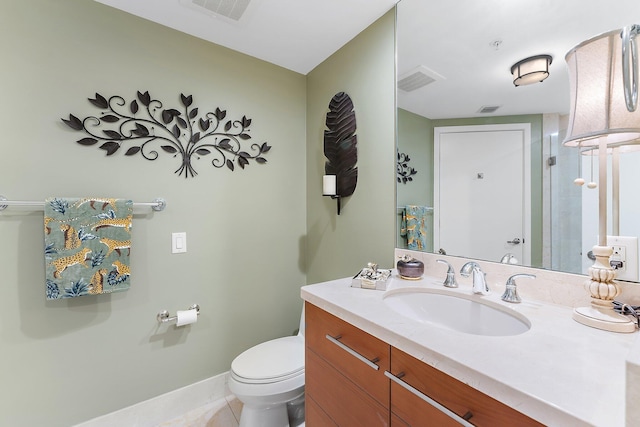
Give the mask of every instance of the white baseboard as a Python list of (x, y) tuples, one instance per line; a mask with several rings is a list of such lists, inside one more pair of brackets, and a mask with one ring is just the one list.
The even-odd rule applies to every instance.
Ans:
[(113, 412), (76, 425), (75, 427), (110, 427), (117, 426), (140, 427), (152, 427), (185, 414), (193, 410), (225, 397), (228, 372), (215, 376), (198, 382)]

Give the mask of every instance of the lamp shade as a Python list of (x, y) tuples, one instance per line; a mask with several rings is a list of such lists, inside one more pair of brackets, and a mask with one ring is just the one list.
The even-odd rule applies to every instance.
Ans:
[[(606, 154), (608, 155), (612, 154), (614, 149), (617, 149), (617, 152), (621, 154), (630, 153), (640, 151), (640, 140), (636, 140), (628, 142), (627, 141), (616, 144), (608, 144), (606, 150)], [(599, 147), (595, 145), (589, 145), (582, 149), (580, 153), (584, 156), (599, 156)]]
[(605, 138), (606, 146), (622, 145), (630, 141), (640, 138), (640, 108), (631, 113), (627, 108), (625, 100), (622, 67), (622, 42), (620, 29), (594, 37), (580, 44), (566, 54), (570, 83), (570, 113), (567, 134), (563, 144), (567, 146), (598, 146), (601, 138)]
[(524, 59), (518, 62), (511, 67), (511, 73), (513, 77), (513, 82), (515, 86), (521, 86), (541, 82), (549, 76), (549, 67), (552, 61), (552, 57), (548, 55), (538, 55)]

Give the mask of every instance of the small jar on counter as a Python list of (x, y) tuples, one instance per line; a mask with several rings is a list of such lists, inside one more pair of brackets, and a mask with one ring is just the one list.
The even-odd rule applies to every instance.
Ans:
[(411, 280), (417, 280), (421, 278), (424, 273), (424, 263), (408, 255), (403, 255), (398, 261), (396, 266), (399, 274), (402, 279)]

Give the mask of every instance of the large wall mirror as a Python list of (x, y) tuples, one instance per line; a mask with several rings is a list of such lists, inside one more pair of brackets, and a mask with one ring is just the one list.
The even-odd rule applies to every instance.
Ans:
[[(397, 7), (398, 114), (397, 247), (503, 262), (508, 262), (566, 272), (585, 273), (592, 262), (588, 257), (590, 249), (597, 241), (597, 189), (588, 188), (588, 182), (597, 182), (598, 165), (588, 153), (562, 145), (568, 122), (570, 91), (565, 55), (578, 44), (599, 34), (640, 22), (640, 13), (635, 0), (583, 0), (508, 2), (502, 0), (442, 2), (427, 2), (420, 0), (401, 0)], [(632, 237), (628, 257), (637, 259), (637, 238), (640, 234), (640, 198), (634, 186), (640, 181), (640, 153), (632, 152), (620, 155), (613, 172), (619, 179), (619, 201), (610, 200), (608, 234)], [(550, 55), (549, 77), (541, 82), (515, 87), (511, 73), (512, 65), (535, 55)], [(416, 234), (406, 233), (417, 221), (424, 221), (424, 234), (416, 241)], [(631, 271), (620, 279), (638, 282), (637, 269), (630, 258)], [(520, 222), (502, 218), (497, 214), (517, 216)], [(580, 186), (574, 184), (575, 178), (583, 178), (587, 184)], [(513, 145), (503, 141), (503, 137), (513, 138)], [(491, 238), (497, 236), (497, 243), (490, 243)]]

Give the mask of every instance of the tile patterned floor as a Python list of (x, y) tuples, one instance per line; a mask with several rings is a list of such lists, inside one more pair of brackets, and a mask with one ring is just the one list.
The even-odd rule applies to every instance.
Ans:
[(243, 404), (231, 394), (223, 399), (218, 400), (202, 407), (191, 411), (185, 415), (163, 423), (157, 427), (238, 427), (238, 422)]

